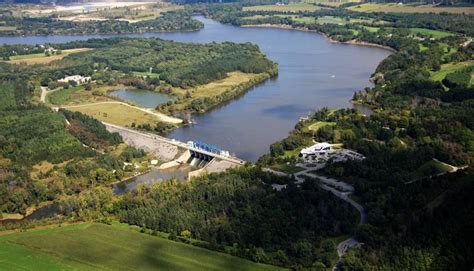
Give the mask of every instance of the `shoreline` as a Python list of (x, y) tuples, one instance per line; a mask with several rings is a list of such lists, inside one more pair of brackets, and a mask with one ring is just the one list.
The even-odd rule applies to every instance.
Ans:
[(357, 39), (346, 41), (338, 41), (333, 39), (325, 33), (316, 30), (312, 30), (304, 27), (294, 27), (290, 25), (282, 24), (252, 24), (250, 25), (242, 25), (238, 27), (247, 28), (271, 28), (288, 30), (308, 32), (318, 33), (325, 37), (327, 41), (331, 43), (342, 44), (356, 45), (363, 46), (379, 48), (387, 50), (393, 52), (397, 52), (396, 50), (390, 47), (374, 43), (371, 43), (362, 41), (358, 41)]

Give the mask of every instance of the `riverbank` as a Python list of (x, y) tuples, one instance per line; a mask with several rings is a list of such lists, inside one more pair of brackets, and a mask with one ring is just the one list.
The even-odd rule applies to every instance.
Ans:
[(381, 45), (379, 44), (371, 43), (360, 41), (356, 39), (347, 41), (339, 41), (332, 38), (328, 35), (325, 33), (316, 30), (312, 30), (305, 27), (294, 27), (290, 25), (282, 24), (257, 24), (253, 25), (242, 25), (239, 27), (250, 28), (274, 28), (278, 29), (291, 30), (317, 33), (323, 35), (328, 41), (332, 43), (343, 44), (357, 45), (364, 46), (379, 48), (391, 51), (392, 52), (396, 52), (396, 50), (390, 47)]

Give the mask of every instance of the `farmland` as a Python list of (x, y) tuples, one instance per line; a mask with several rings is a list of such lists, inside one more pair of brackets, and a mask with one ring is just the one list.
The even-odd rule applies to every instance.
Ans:
[(408, 5), (401, 5), (394, 3), (381, 4), (377, 3), (367, 3), (347, 8), (352, 11), (367, 12), (375, 12), (398, 13), (440, 13), (444, 12), (449, 13), (456, 13), (460, 14), (464, 13), (469, 14), (474, 14), (474, 7), (435, 7), (432, 5), (422, 5), (418, 6)]
[(109, 226), (100, 224), (80, 224), (61, 227), (37, 230), (0, 236), (1, 249), (0, 254), (0, 270), (7, 270), (142, 270), (262, 270), (277, 270), (280, 268), (255, 263), (228, 255), (203, 249), (138, 232), (138, 228), (117, 224)]
[(47, 64), (53, 61), (62, 59), (67, 56), (72, 54), (86, 51), (92, 49), (86, 48), (79, 48), (75, 49), (64, 50), (61, 54), (56, 54), (48, 56), (42, 53), (36, 54), (22, 55), (14, 56), (10, 57), (9, 63), (14, 64), (26, 63), (27, 65), (42, 64)]

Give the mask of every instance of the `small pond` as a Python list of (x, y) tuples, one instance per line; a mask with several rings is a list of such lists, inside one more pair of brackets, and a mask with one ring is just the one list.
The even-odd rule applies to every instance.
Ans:
[(134, 90), (126, 89), (119, 90), (113, 91), (108, 94), (109, 96), (117, 98), (124, 101), (132, 103), (139, 107), (144, 108), (154, 108), (159, 105), (164, 104), (173, 99), (168, 95), (161, 93), (152, 91), (144, 90), (132, 89)]

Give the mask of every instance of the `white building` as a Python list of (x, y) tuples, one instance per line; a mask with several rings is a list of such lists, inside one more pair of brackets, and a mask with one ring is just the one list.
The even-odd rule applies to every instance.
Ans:
[(91, 81), (91, 77), (86, 77), (79, 75), (73, 75), (71, 76), (67, 76), (63, 78), (58, 80), (59, 83), (69, 83), (70, 81), (74, 81), (77, 85), (81, 85), (87, 83)]
[(300, 153), (300, 156), (305, 160), (314, 160), (322, 158), (327, 159), (329, 154), (335, 151), (333, 149), (331, 144), (324, 142), (322, 143), (318, 143), (307, 148), (302, 149)]

